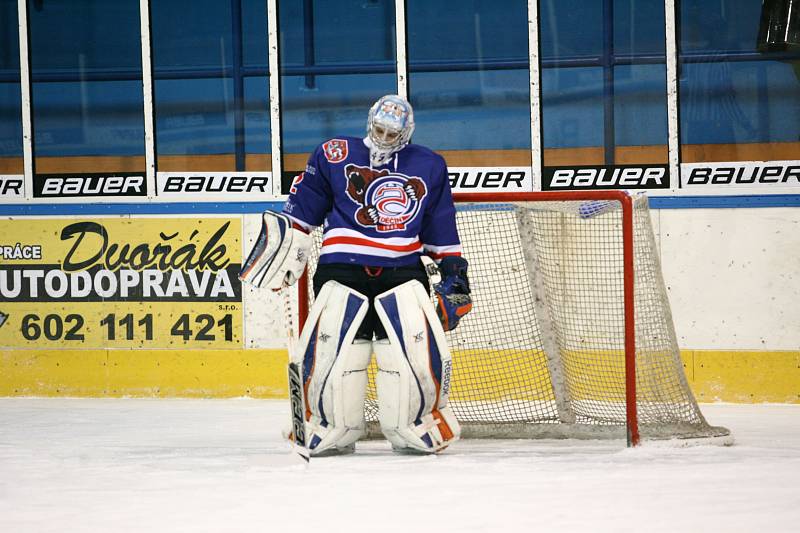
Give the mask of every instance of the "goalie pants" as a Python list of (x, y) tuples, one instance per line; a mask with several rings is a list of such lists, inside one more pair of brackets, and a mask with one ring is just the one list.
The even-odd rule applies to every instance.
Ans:
[(404, 283), (411, 280), (416, 280), (421, 283), (427, 292), (429, 292), (429, 281), (421, 262), (413, 266), (391, 267), (369, 267), (358, 265), (336, 263), (319, 265), (313, 279), (313, 289), (316, 297), (325, 283), (332, 280), (336, 281), (360, 293), (369, 298), (369, 307), (366, 315), (356, 334), (356, 339), (373, 340), (373, 335), (376, 340), (387, 339), (386, 332), (375, 310), (374, 303), (375, 297)]

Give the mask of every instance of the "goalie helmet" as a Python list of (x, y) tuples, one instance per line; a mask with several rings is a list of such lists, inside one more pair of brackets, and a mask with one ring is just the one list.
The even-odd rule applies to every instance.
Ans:
[(380, 98), (371, 108), (369, 112), (367, 126), (367, 137), (369, 141), (370, 155), (370, 161), (373, 166), (380, 166), (386, 164), (392, 155), (406, 146), (409, 142), (414, 129), (413, 109), (406, 99), (398, 95), (387, 95)]

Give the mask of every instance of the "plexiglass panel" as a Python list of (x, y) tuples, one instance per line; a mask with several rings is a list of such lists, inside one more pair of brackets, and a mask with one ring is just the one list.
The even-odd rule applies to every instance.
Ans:
[(742, 0), (721, 0), (717, 2), (686, 0), (681, 2), (680, 23), (680, 121), (682, 162), (789, 160), (800, 159), (800, 47), (788, 48), (759, 46), (759, 29), (762, 18), (762, 3)]
[(267, 24), (266, 3), (252, 0), (236, 0), (229, 2), (202, 0), (193, 2), (189, 10), (186, 3), (178, 0), (167, 0), (151, 3), (157, 151), (157, 166), (159, 171), (237, 171), (270, 169), (270, 140), (267, 68)]
[(282, 124), (283, 168), (287, 179), (304, 168), (309, 154), (318, 144), (333, 136), (343, 135), (364, 136), (369, 106), (383, 94), (397, 93), (395, 45), (394, 2), (378, 0), (345, 0), (333, 3), (317, 0), (301, 2), (284, 0), (279, 2), (282, 99)]
[(97, 2), (89, 0), (49, 0), (45, 2), (28, 2), (32, 79), (32, 95), (35, 165), (36, 173), (144, 172), (144, 137), (139, 2), (135, 0), (119, 0), (112, 2)]
[(530, 85), (528, 46), (527, 2), (523, 0), (505, 1), (501, 10), (496, 2), (481, 0), (462, 2), (455, 11), (446, 0), (408, 0), (407, 7), (409, 82), (410, 99), (415, 108), (417, 127), (414, 140), (442, 153), (450, 166), (531, 166)]
[(545, 166), (647, 164), (665, 164), (668, 158), (667, 139), (666, 80), (664, 2), (656, 0), (604, 0), (596, 2), (585, 2), (578, 0), (541, 0), (540, 33), (542, 57), (542, 101), (544, 162)]
[(20, 77), (18, 27), (17, 0), (0, 0), (0, 174), (19, 175), (23, 173), (22, 121), (21, 116)]

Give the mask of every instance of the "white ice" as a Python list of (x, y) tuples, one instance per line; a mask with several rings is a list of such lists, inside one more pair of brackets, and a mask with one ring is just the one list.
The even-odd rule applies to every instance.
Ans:
[(304, 531), (327, 532), (551, 532), (556, 531), (609, 532), (800, 532), (800, 405), (702, 405), (709, 422), (731, 428), (737, 442), (732, 447), (700, 446), (686, 448), (644, 447), (628, 450), (622, 441), (461, 441), (437, 457), (394, 456), (384, 441), (363, 442), (353, 456), (313, 459), (308, 467), (294, 457), (279, 435), (288, 411), (286, 402), (246, 400), (0, 399), (0, 532), (265, 532)]

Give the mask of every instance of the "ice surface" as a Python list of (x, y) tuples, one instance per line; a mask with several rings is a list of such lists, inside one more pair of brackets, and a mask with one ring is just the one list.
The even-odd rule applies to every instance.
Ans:
[(247, 400), (0, 399), (0, 531), (5, 532), (207, 532), (327, 531), (332, 532), (549, 532), (558, 531), (733, 532), (800, 531), (800, 405), (702, 405), (709, 422), (730, 428), (737, 442), (732, 447), (704, 446), (685, 448), (645, 447), (627, 450), (623, 441), (462, 441), (436, 457), (397, 456), (384, 441), (363, 442), (353, 456), (312, 459), (308, 468), (289, 451), (279, 434), (288, 413), (288, 402)]

